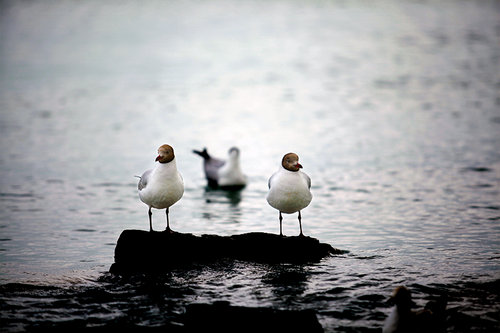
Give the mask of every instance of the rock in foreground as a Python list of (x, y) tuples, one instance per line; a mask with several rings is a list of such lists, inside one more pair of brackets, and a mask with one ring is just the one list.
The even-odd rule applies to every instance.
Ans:
[(213, 304), (191, 304), (187, 306), (185, 317), (185, 328), (186, 332), (286, 332), (290, 333), (295, 332), (325, 332), (317, 319), (315, 312), (311, 310), (302, 310), (298, 311), (286, 310), (279, 310), (271, 308), (256, 308), (236, 306), (230, 306), (228, 302), (217, 302)]
[(296, 263), (317, 262), (330, 255), (345, 253), (346, 251), (338, 250), (328, 244), (320, 243), (316, 238), (294, 236), (290, 237), (258, 232), (229, 236), (207, 235), (198, 236), (183, 233), (153, 232), (138, 230), (124, 230), (119, 237), (115, 250), (115, 261), (110, 269), (110, 273), (121, 273), (143, 271), (164, 271), (174, 266), (197, 262), (210, 261), (221, 259), (235, 259), (262, 262), (287, 262)]

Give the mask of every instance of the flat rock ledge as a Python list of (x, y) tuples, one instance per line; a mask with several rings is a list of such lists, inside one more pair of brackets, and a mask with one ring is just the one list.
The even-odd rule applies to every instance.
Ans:
[(186, 310), (184, 327), (186, 332), (285, 332), (289, 333), (296, 332), (302, 332), (319, 333), (324, 331), (317, 318), (316, 313), (312, 310), (281, 310), (270, 308), (260, 307), (256, 308), (237, 306), (231, 306), (228, 302), (220, 301), (213, 304), (192, 304), (188, 305)]
[(118, 274), (126, 273), (156, 271), (167, 271), (171, 268), (181, 265), (224, 259), (232, 259), (262, 262), (279, 263), (283, 262), (296, 263), (318, 262), (323, 258), (333, 255), (346, 253), (347, 251), (337, 249), (314, 238), (306, 236), (281, 236), (274, 234), (255, 232), (229, 236), (210, 235), (206, 234), (199, 236), (187, 233), (176, 233), (136, 230), (124, 230), (121, 234), (116, 245), (114, 257), (115, 261), (110, 268), (110, 272)]

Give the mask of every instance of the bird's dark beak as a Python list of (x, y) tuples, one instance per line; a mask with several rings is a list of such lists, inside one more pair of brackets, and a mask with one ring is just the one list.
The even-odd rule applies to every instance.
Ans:
[(161, 157), (160, 156), (159, 154), (156, 159), (155, 160), (155, 161), (159, 161)]
[(298, 163), (294, 166), (298, 168), (302, 168), (304, 167), (300, 164)]

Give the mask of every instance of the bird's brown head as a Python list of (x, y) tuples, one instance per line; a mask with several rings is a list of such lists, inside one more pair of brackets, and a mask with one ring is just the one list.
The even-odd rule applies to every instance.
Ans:
[(164, 144), (158, 148), (158, 154), (159, 154), (156, 159), (159, 163), (166, 163), (171, 162), (174, 158), (175, 157), (173, 148), (169, 145), (168, 144)]
[(299, 158), (297, 154), (293, 153), (289, 153), (285, 154), (282, 160), (282, 165), (286, 170), (293, 171), (299, 171), (302, 166), (299, 162)]
[(398, 306), (398, 308), (407, 309), (409, 309), (415, 305), (415, 304), (412, 300), (411, 296), (411, 292), (405, 287), (404, 286), (400, 286), (396, 288), (395, 289), (390, 299), (389, 298), (390, 303), (394, 304)]

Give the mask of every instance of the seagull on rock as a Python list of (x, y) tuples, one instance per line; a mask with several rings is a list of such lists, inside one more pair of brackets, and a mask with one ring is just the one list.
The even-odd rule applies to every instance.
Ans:
[(215, 158), (208, 154), (206, 147), (201, 151), (193, 150), (194, 153), (202, 157), (205, 176), (209, 187), (213, 188), (230, 189), (242, 189), (247, 183), (247, 176), (242, 172), (240, 164), (240, 150), (236, 147), (231, 147), (228, 152), (228, 159), (226, 160)]
[(183, 196), (184, 190), (183, 178), (177, 169), (174, 151), (170, 145), (164, 144), (158, 148), (158, 155), (155, 161), (159, 162), (154, 168), (146, 171), (141, 176), (138, 184), (139, 196), (142, 202), (149, 206), (148, 215), (149, 215), (150, 231), (153, 231), (152, 222), (152, 215), (151, 208), (162, 209), (166, 209), (167, 226), (166, 231), (172, 233), (169, 224), (169, 207), (176, 203)]
[(279, 170), (270, 177), (268, 183), (269, 191), (266, 199), (271, 206), (279, 211), (280, 231), (280, 236), (283, 236), (282, 231), (282, 213), (290, 214), (298, 212), (298, 216), (300, 231), (299, 236), (303, 236), (301, 221), (301, 210), (308, 206), (312, 199), (312, 195), (310, 191), (311, 184), (311, 180), (309, 176), (300, 170), (303, 166), (298, 162), (299, 158), (297, 154), (293, 153), (284, 154)]
[(446, 295), (442, 296), (436, 301), (432, 301), (428, 302), (424, 309), (418, 310), (411, 310), (416, 305), (411, 298), (411, 293), (405, 286), (398, 286), (394, 291), (392, 296), (389, 300), (394, 306), (390, 314), (385, 320), (382, 333), (411, 332), (444, 332), (447, 300)]

